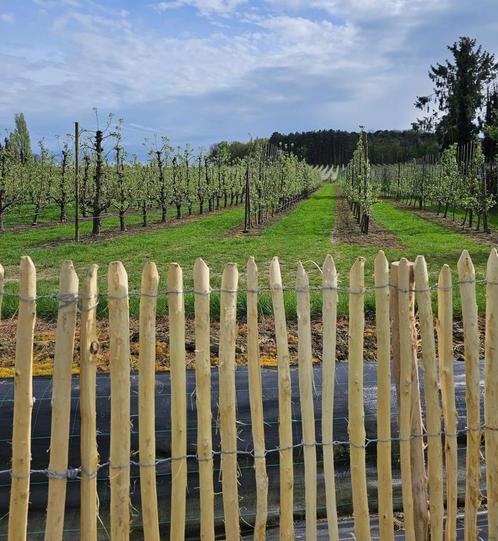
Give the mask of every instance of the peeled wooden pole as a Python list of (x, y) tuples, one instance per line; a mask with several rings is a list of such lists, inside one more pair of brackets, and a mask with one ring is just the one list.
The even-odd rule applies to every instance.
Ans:
[(81, 435), (80, 445), (81, 459), (80, 502), (80, 536), (82, 541), (97, 541), (97, 516), (98, 512), (97, 475), (99, 459), (97, 445), (96, 422), (96, 356), (99, 350), (96, 323), (96, 311), (98, 299), (97, 279), (98, 265), (92, 265), (86, 277), (81, 294), (80, 351), (80, 401)]
[(222, 451), (221, 464), (225, 534), (226, 541), (239, 541), (240, 537), (238, 489), (237, 474), (237, 438), (236, 415), (235, 362), (235, 345), (237, 332), (236, 321), (236, 309), (238, 277), (237, 265), (229, 263), (225, 267), (222, 278), (220, 309), (219, 386), (220, 386), (219, 399), (221, 447)]
[(431, 295), (426, 262), (424, 256), (418, 256), (415, 261), (414, 269), (415, 275), (415, 285), (417, 299), (422, 350), (426, 415), (428, 455), (430, 525), (431, 539), (443, 539), (443, 517), (444, 513), (443, 490), (443, 472), (441, 434), (441, 412), (434, 330), (434, 324)]
[(322, 310), (323, 332), (322, 373), (322, 430), (324, 475), (329, 541), (339, 541), (335, 479), (333, 439), (334, 394), (336, 351), (337, 303), (338, 298), (337, 287), (337, 275), (335, 265), (332, 257), (327, 255), (323, 267), (322, 281), (323, 289), (323, 303)]
[(45, 541), (51, 541), (62, 540), (63, 535), (67, 477), (70, 415), (71, 405), (71, 380), (78, 294), (78, 277), (71, 261), (64, 261), (60, 272), (59, 295), (59, 303), (54, 362), (52, 381), (52, 405), (50, 451), (47, 517), (45, 532)]
[(185, 533), (187, 480), (186, 441), (186, 379), (185, 344), (185, 315), (183, 285), (183, 273), (181, 267), (176, 263), (172, 263), (169, 267), (167, 282), (170, 334), (171, 404), (171, 465), (172, 473), (170, 538), (180, 541), (184, 539)]
[(32, 384), (33, 343), (36, 314), (36, 270), (31, 260), (28, 256), (21, 257), (19, 285), (19, 310), (16, 337), (15, 378), (12, 449), (11, 484), (8, 526), (8, 541), (23, 541), (27, 539), (27, 525), (29, 498), (30, 468), (31, 458), (31, 417), (33, 405)]
[(371, 540), (366, 475), (365, 452), (365, 441), (366, 437), (364, 417), (363, 375), (364, 352), (363, 347), (364, 325), (364, 257), (358, 257), (352, 267), (350, 273), (349, 316), (349, 344), (348, 405), (349, 421), (348, 428), (350, 443), (350, 463), (351, 471), (354, 526), (356, 538), (360, 541)]
[(215, 536), (214, 523), (214, 500), (212, 438), (211, 387), (210, 332), (210, 283), (209, 268), (201, 258), (197, 258), (194, 265), (193, 276), (195, 295), (195, 362), (197, 418), (197, 453), (199, 457), (200, 513), (200, 532), (202, 541), (214, 541)]
[(486, 312), (485, 366), (485, 384), (484, 405), (485, 427), (486, 479), (488, 519), (488, 529), (489, 541), (498, 541), (498, 410), (497, 406), (498, 402), (498, 252), (493, 248), (490, 254), (487, 265)]
[(141, 505), (144, 539), (148, 541), (159, 541), (160, 537), (159, 526), (156, 481), (155, 398), (156, 330), (156, 312), (159, 277), (156, 264), (148, 261), (144, 266), (142, 274), (139, 322), (139, 439), (140, 474)]
[(457, 488), (457, 476), (458, 472), (457, 453), (457, 414), (455, 400), (455, 388), (453, 372), (453, 361), (454, 357), (453, 346), (453, 334), (452, 283), (451, 272), (448, 265), (444, 265), (440, 273), (438, 283), (438, 341), (439, 349), (441, 389), (443, 413), (445, 424), (445, 454), (446, 476), (446, 510), (445, 541), (456, 541)]
[(404, 518), (405, 537), (407, 541), (415, 541), (414, 514), (412, 487), (411, 448), (412, 372), (412, 338), (410, 316), (410, 295), (409, 291), (410, 273), (409, 262), (403, 257), (399, 262), (398, 275), (398, 301), (399, 335), (400, 350), (399, 409), (400, 463), (401, 468), (403, 508)]
[(466, 367), (466, 403), (467, 425), (469, 429), (467, 433), (465, 511), (464, 535), (466, 541), (474, 541), (478, 537), (477, 522), (477, 515), (480, 505), (480, 442), (481, 438), (480, 429), (480, 344), (478, 324), (478, 311), (476, 299), (475, 272), (474, 266), (467, 250), (463, 250), (458, 263), (459, 280), (464, 334), (464, 352)]
[(263, 541), (266, 537), (268, 481), (266, 466), (262, 385), (259, 358), (258, 298), (258, 271), (253, 256), (247, 262), (247, 348), (248, 368), (252, 434), (254, 445), (256, 484), (256, 517), (253, 537), (255, 541)]
[(278, 258), (274, 257), (270, 264), (270, 284), (274, 314), (275, 334), (277, 346), (279, 392), (279, 442), (280, 450), (279, 454), (280, 460), (279, 468), (280, 472), (280, 541), (294, 541), (293, 504), (293, 488), (294, 484), (293, 463), (292, 407), (291, 401), (292, 397), (288, 340), (280, 267)]
[(317, 540), (317, 473), (315, 423), (313, 397), (313, 377), (310, 308), (309, 278), (300, 262), (298, 266), (296, 283), (298, 334), (299, 385), (304, 451), (306, 539), (312, 541)]
[(377, 356), (377, 435), (378, 439), (377, 450), (378, 491), (379, 513), (379, 523), (380, 537), (385, 541), (394, 540), (391, 447), (391, 352), (389, 302), (390, 293), (389, 288), (389, 263), (383, 251), (379, 251), (375, 259), (375, 269), (374, 273), (376, 310)]
[(130, 487), (130, 362), (128, 280), (126, 270), (121, 262), (110, 262), (108, 272), (108, 303), (109, 317), (111, 396), (110, 474), (111, 503), (110, 507), (111, 539), (115, 541), (129, 540), (130, 526), (130, 501), (129, 497)]

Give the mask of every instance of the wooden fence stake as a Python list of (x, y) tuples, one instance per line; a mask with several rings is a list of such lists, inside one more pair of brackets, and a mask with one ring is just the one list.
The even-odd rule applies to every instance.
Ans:
[(110, 262), (108, 272), (108, 295), (110, 350), (111, 400), (110, 468), (111, 509), (110, 507), (111, 537), (112, 541), (124, 541), (129, 539), (130, 525), (130, 504), (129, 500), (130, 482), (130, 362), (128, 280), (126, 270), (121, 262)]
[(305, 507), (306, 529), (306, 540), (311, 541), (317, 540), (317, 473), (315, 423), (313, 397), (313, 373), (311, 335), (309, 278), (300, 262), (298, 266), (296, 284), (298, 335), (299, 384), (304, 452), (305, 482)]
[(236, 321), (236, 311), (238, 276), (237, 265), (228, 263), (225, 267), (222, 279), (220, 307), (219, 385), (220, 389), (219, 402), (221, 446), (222, 450), (221, 463), (225, 533), (226, 541), (239, 541), (240, 537), (239, 514), (237, 456), (236, 398), (235, 379), (235, 345), (237, 332)]
[(270, 265), (270, 284), (274, 316), (275, 334), (277, 346), (279, 393), (279, 442), (280, 450), (279, 454), (280, 462), (280, 541), (294, 541), (293, 505), (293, 488), (294, 484), (293, 463), (292, 406), (291, 402), (292, 396), (289, 355), (288, 340), (281, 274), (278, 258), (274, 256)]
[(333, 443), (333, 430), (335, 379), (336, 345), (337, 307), (338, 294), (337, 289), (337, 274), (333, 258), (328, 254), (324, 261), (322, 278), (323, 292), (322, 319), (323, 329), (322, 376), (322, 425), (323, 459), (329, 541), (339, 541), (335, 480), (334, 452)]
[(377, 429), (378, 433), (377, 454), (378, 488), (379, 516), (379, 524), (380, 536), (384, 541), (394, 541), (393, 501), (392, 490), (391, 439), (391, 367), (390, 363), (391, 355), (389, 300), (390, 295), (389, 286), (389, 266), (388, 261), (383, 251), (379, 251), (375, 259), (375, 272), (374, 276), (375, 286), (376, 316), (377, 354)]
[(140, 473), (141, 505), (143, 523), (144, 537), (147, 541), (159, 541), (160, 537), (159, 529), (155, 463), (156, 459), (155, 418), (155, 373), (156, 351), (156, 312), (159, 277), (156, 264), (152, 262), (147, 262), (142, 271), (139, 323), (139, 441)]
[(395, 383), (398, 412), (400, 411), (400, 346), (399, 313), (399, 262), (392, 262), (390, 272), (390, 282), (391, 286), (390, 295), (390, 304), (391, 336), (392, 368), (392, 375)]
[(98, 265), (91, 265), (82, 289), (80, 333), (80, 400), (81, 434), (80, 448), (81, 452), (80, 511), (80, 535), (82, 541), (97, 541), (97, 516), (98, 512), (97, 475), (99, 458), (97, 446), (96, 423), (96, 357), (99, 350), (96, 322), (96, 311), (98, 299), (97, 279)]
[(441, 389), (443, 412), (445, 423), (445, 454), (446, 476), (446, 512), (445, 537), (446, 541), (456, 540), (457, 487), (458, 464), (457, 459), (457, 415), (454, 390), (453, 361), (454, 357), (453, 346), (453, 333), (452, 284), (451, 272), (448, 265), (444, 265), (440, 273), (438, 283), (438, 341), (439, 349)]
[(0, 263), (0, 323), (2, 319), (2, 308), (4, 292), (4, 287), (5, 273), (4, 268)]
[(443, 539), (443, 516), (444, 512), (443, 491), (443, 474), (441, 434), (441, 413), (437, 366), (431, 293), (429, 282), (426, 262), (424, 256), (417, 256), (414, 267), (416, 295), (417, 299), (424, 370), (424, 383), (428, 447), (428, 456), (430, 523), (431, 539)]
[(349, 312), (350, 323), (348, 348), (349, 352), (348, 401), (349, 424), (348, 428), (350, 443), (350, 460), (353, 500), (354, 527), (356, 538), (360, 541), (371, 540), (366, 475), (365, 452), (365, 438), (363, 380), (363, 368), (364, 358), (363, 354), (364, 324), (364, 257), (358, 257), (351, 269), (350, 277)]
[(197, 419), (197, 452), (200, 460), (199, 465), (200, 499), (200, 528), (202, 541), (214, 541), (215, 537), (214, 520), (213, 456), (212, 451), (211, 374), (210, 343), (210, 283), (209, 268), (201, 258), (197, 258), (194, 265), (193, 279), (195, 294), (195, 360)]
[(258, 297), (258, 270), (254, 258), (250, 257), (247, 264), (247, 350), (252, 434), (254, 446), (257, 501), (256, 506), (256, 516), (254, 534), (254, 541), (263, 541), (266, 537), (268, 478), (266, 470), (264, 425), (263, 399), (261, 375), (259, 359)]
[(468, 251), (464, 249), (458, 262), (458, 266), (464, 335), (464, 351), (466, 367), (466, 397), (467, 425), (469, 429), (467, 436), (465, 509), (464, 537), (466, 541), (473, 541), (478, 538), (477, 521), (477, 513), (480, 506), (480, 403), (480, 344), (478, 324), (478, 310), (476, 300), (475, 269)]
[(52, 399), (50, 453), (47, 516), (45, 532), (45, 541), (51, 541), (62, 540), (63, 535), (67, 478), (70, 416), (71, 406), (71, 380), (78, 295), (78, 277), (71, 261), (64, 261), (60, 272), (59, 295), (59, 303), (54, 362), (52, 381)]
[(172, 263), (169, 267), (167, 283), (170, 333), (171, 406), (171, 461), (172, 473), (171, 506), (170, 538), (179, 541), (183, 540), (185, 535), (187, 478), (186, 443), (186, 375), (185, 340), (185, 315), (183, 285), (183, 273), (181, 267), (176, 263)]
[(407, 541), (415, 541), (414, 512), (412, 485), (411, 456), (411, 421), (412, 399), (411, 395), (412, 389), (412, 334), (410, 316), (410, 295), (409, 291), (410, 277), (410, 271), (409, 262), (403, 257), (399, 262), (398, 275), (398, 299), (399, 307), (398, 311), (399, 323), (400, 360), (399, 387), (399, 421), (400, 457), (405, 536)]
[(489, 541), (498, 541), (498, 410), (497, 406), (498, 400), (498, 275), (498, 252), (493, 248), (490, 254), (487, 265), (486, 312), (485, 369), (485, 392), (484, 396), (485, 436), (487, 498)]
[(12, 465), (8, 531), (8, 541), (25, 541), (27, 537), (27, 525), (29, 498), (30, 468), (31, 458), (31, 417), (33, 405), (32, 384), (33, 343), (36, 314), (36, 270), (31, 260), (28, 256), (21, 257), (19, 287), (19, 311), (16, 336), (15, 382), (12, 446)]

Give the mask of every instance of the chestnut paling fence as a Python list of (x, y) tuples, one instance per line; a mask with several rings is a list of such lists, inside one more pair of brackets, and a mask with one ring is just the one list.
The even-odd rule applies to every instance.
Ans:
[[(457, 415), (453, 369), (453, 287), (459, 288), (463, 318), (466, 372), (465, 540), (477, 539), (477, 513), (486, 503), (489, 539), (498, 540), (498, 254), (494, 248), (489, 257), (485, 282), (486, 302), (484, 419), (480, 418), (480, 352), (475, 271), (469, 254), (464, 250), (458, 263), (459, 282), (453, 285), (449, 266), (442, 267), (437, 285), (429, 285), (426, 261), (420, 255), (413, 264), (405, 258), (390, 265), (382, 251), (376, 256), (374, 285), (376, 312), (377, 372), (377, 438), (365, 438), (363, 371), (364, 309), (364, 258), (358, 258), (349, 272), (349, 287), (339, 287), (333, 257), (327, 256), (322, 268), (322, 285), (310, 287), (306, 269), (299, 263), (295, 288), (283, 287), (278, 258), (271, 261), (268, 286), (259, 286), (257, 264), (250, 257), (246, 270), (246, 288), (240, 289), (237, 266), (225, 265), (220, 293), (219, 376), (219, 409), (220, 450), (213, 450), (212, 435), (210, 333), (210, 268), (199, 258), (194, 265), (192, 294), (195, 298), (195, 355), (197, 418), (197, 454), (187, 455), (187, 420), (184, 286), (181, 266), (174, 263), (169, 266), (166, 291), (159, 290), (159, 275), (154, 262), (144, 265), (140, 292), (129, 292), (126, 269), (119, 261), (109, 264), (107, 297), (110, 341), (111, 421), (109, 457), (99, 457), (96, 426), (96, 357), (99, 347), (96, 320), (98, 299), (97, 265), (91, 267), (81, 289), (72, 262), (62, 264), (59, 292), (53, 296), (59, 301), (52, 389), (52, 419), (48, 466), (48, 500), (44, 539), (63, 539), (67, 481), (77, 476), (80, 484), (80, 537), (86, 540), (97, 540), (98, 510), (97, 471), (104, 466), (109, 469), (110, 497), (109, 535), (113, 541), (130, 538), (130, 465), (140, 467), (141, 514), (144, 539), (160, 539), (155, 467), (165, 459), (172, 465), (170, 539), (184, 538), (188, 488), (187, 461), (197, 461), (199, 473), (200, 507), (200, 539), (215, 539), (213, 457), (220, 455), (225, 538), (238, 541), (241, 534), (241, 510), (237, 464), (241, 451), (252, 456), (255, 471), (257, 512), (252, 527), (255, 540), (264, 539), (267, 526), (268, 479), (265, 460), (272, 451), (279, 454), (280, 539), (291, 540), (294, 536), (293, 453), (298, 447), (304, 454), (306, 538), (317, 538), (317, 475), (324, 474), (329, 539), (339, 539), (334, 466), (334, 445), (347, 443), (349, 447), (355, 537), (362, 541), (371, 539), (365, 460), (367, 445), (377, 445), (378, 523), (381, 539), (394, 540), (392, 443), (399, 445), (403, 512), (402, 525), (407, 540), (457, 538)], [(8, 535), (10, 540), (26, 540), (30, 500), (33, 342), (37, 300), (35, 267), (29, 257), (22, 257), (19, 278), (12, 453)], [(279, 448), (269, 449), (265, 446), (264, 409), (259, 357), (258, 294), (264, 289), (271, 292), (278, 360)], [(171, 386), (171, 457), (157, 459), (155, 442), (155, 406), (156, 304), (162, 294), (168, 297)], [(247, 318), (247, 354), (253, 448), (250, 452), (238, 450), (235, 370), (237, 295), (246, 294)], [(348, 442), (334, 441), (334, 385), (335, 377), (337, 305), (340, 290), (349, 296)], [(320, 290), (323, 301), (322, 402), (321, 441), (316, 441), (310, 309), (310, 290)], [(140, 296), (139, 347), (139, 449), (130, 449), (130, 344), (129, 297), (134, 293)], [(295, 291), (298, 317), (298, 365), (302, 442), (293, 438), (289, 349), (283, 290)], [(71, 390), (71, 367), (78, 316), (80, 331), (80, 367), (81, 465), (68, 465), (68, 450)], [(391, 379), (397, 387), (399, 433), (391, 433)], [(481, 489), (481, 437), (485, 442), (485, 501)], [(317, 447), (323, 453), (323, 472), (317, 471)], [(437, 322), (435, 326), (432, 304), (433, 290), (437, 295)], [(0, 310), (4, 289), (4, 272), (0, 266)], [(419, 338), (421, 343), (420, 361), (417, 352)], [(423, 394), (419, 374), (423, 374)]]

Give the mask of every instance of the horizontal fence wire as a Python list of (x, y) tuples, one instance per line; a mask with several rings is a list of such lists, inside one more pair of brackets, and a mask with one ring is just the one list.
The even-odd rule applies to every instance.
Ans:
[[(11, 469), (0, 470), (0, 476), (7, 475), (19, 479), (28, 477), (32, 474), (44, 475), (50, 479), (65, 479), (69, 480), (84, 479), (95, 479), (100, 469), (122, 469), (130, 466), (139, 467), (153, 467), (181, 460), (191, 460), (199, 462), (213, 461), (216, 456), (231, 455), (250, 457), (256, 460), (263, 459), (272, 454), (309, 447), (352, 447), (365, 449), (374, 444), (381, 443), (396, 443), (410, 441), (421, 438), (425, 439), (437, 437), (458, 437), (471, 432), (478, 432), (482, 434), (488, 431), (497, 432), (498, 427), (491, 427), (484, 424), (477, 428), (466, 427), (451, 434), (444, 430), (434, 433), (425, 432), (410, 434), (407, 438), (393, 437), (388, 439), (376, 438), (366, 438), (364, 444), (355, 444), (348, 440), (334, 440), (327, 442), (320, 442), (306, 443), (302, 441), (287, 447), (276, 447), (269, 449), (265, 449), (264, 453), (256, 453), (254, 449), (247, 450), (239, 449), (235, 451), (213, 450), (210, 457), (201, 457), (197, 454), (187, 454), (179, 456), (173, 456), (157, 459), (152, 463), (143, 463), (132, 460), (125, 464), (113, 465), (110, 460), (98, 465), (97, 471), (87, 472), (80, 466), (72, 468), (59, 472), (48, 469), (32, 469), (27, 476), (14, 475)], [(110, 474), (105, 479), (110, 479)]]
[[(490, 285), (497, 286), (498, 282), (483, 279), (479, 280), (465, 280), (455, 282), (452, 286), (442, 287), (437, 284), (432, 285), (426, 288), (403, 288), (393, 284), (388, 284), (364, 287), (360, 290), (353, 290), (348, 287), (338, 286), (310, 286), (303, 288), (298, 288), (290, 286), (263, 286), (255, 289), (243, 288), (232, 289), (220, 288), (211, 288), (207, 291), (198, 291), (192, 288), (185, 288), (181, 290), (161, 290), (156, 294), (145, 293), (140, 291), (130, 291), (125, 295), (121, 296), (111, 295), (103, 291), (91, 297), (86, 297), (79, 295), (62, 295), (57, 293), (53, 293), (38, 295), (34, 297), (23, 297), (17, 293), (5, 291), (0, 292), (2, 296), (13, 298), (23, 302), (34, 302), (47, 299), (54, 299), (62, 301), (58, 307), (62, 308), (66, 306), (82, 300), (91, 300), (97, 297), (101, 297), (113, 300), (120, 300), (131, 297), (141, 297), (160, 298), (172, 294), (192, 294), (202, 296), (207, 296), (213, 293), (256, 293), (276, 291), (288, 291), (298, 293), (304, 293), (314, 291), (335, 291), (355, 295), (361, 295), (381, 289), (389, 288), (402, 293), (419, 293), (435, 291), (449, 291), (453, 290), (458, 286), (466, 284), (485, 285)], [(91, 306), (89, 309), (96, 308)]]

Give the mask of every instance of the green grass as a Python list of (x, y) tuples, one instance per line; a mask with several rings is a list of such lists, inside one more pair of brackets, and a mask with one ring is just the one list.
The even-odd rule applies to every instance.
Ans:
[[(242, 232), (243, 208), (230, 209), (172, 228), (136, 232), (97, 242), (83, 243), (67, 242), (46, 246), (64, 226), (35, 229), (20, 233), (5, 233), (0, 236), (0, 261), (6, 269), (6, 291), (16, 291), (19, 259), (21, 255), (30, 255), (38, 270), (38, 294), (56, 292), (59, 266), (65, 258), (73, 260), (81, 280), (90, 264), (98, 263), (100, 267), (99, 285), (103, 291), (107, 290), (106, 269), (110, 261), (121, 260), (128, 271), (130, 290), (139, 288), (141, 269), (146, 261), (152, 260), (157, 263), (161, 278), (160, 289), (166, 289), (166, 274), (168, 263), (176, 261), (184, 268), (185, 287), (191, 287), (192, 266), (196, 257), (202, 257), (211, 268), (211, 285), (219, 288), (224, 264), (232, 261), (239, 265), (241, 287), (245, 286), (244, 271), (247, 258), (252, 255), (256, 258), (260, 271), (260, 285), (268, 285), (268, 269), (271, 258), (277, 254), (280, 260), (284, 282), (288, 287), (295, 284), (296, 263), (301, 259), (309, 271), (311, 284), (320, 285), (320, 273), (313, 261), (320, 266), (328, 252), (334, 257), (342, 286), (347, 286), (349, 269), (358, 255), (366, 256), (365, 272), (367, 285), (372, 285), (373, 261), (380, 246), (363, 246), (331, 243), (331, 233), (334, 227), (336, 185), (327, 184), (305, 201), (298, 204), (294, 210), (267, 228), (258, 236), (245, 236)], [(479, 277), (483, 277), (490, 246), (477, 243), (464, 234), (454, 232), (417, 216), (412, 211), (398, 208), (385, 200), (376, 204), (373, 211), (374, 220), (397, 236), (404, 249), (387, 248), (385, 252), (390, 262), (404, 256), (413, 260), (419, 253), (426, 256), (433, 284), (441, 267), (446, 262), (454, 271), (462, 249), (467, 248), (472, 255)], [(55, 300), (44, 300), (39, 303), (38, 312), (41, 316), (54, 317), (56, 309)], [(286, 305), (288, 318), (295, 318), (295, 300), (291, 292), (286, 292)], [(262, 315), (271, 315), (271, 303), (268, 294), (261, 294), (260, 308)], [(11, 316), (17, 308), (13, 298), (4, 298), (4, 313)], [(312, 294), (312, 312), (316, 315), (322, 311), (319, 294)], [(373, 293), (367, 293), (366, 308), (369, 315), (374, 313)], [(340, 294), (339, 313), (347, 313), (347, 294)], [(219, 300), (214, 293), (212, 297), (213, 318), (219, 314)], [(132, 298), (130, 304), (133, 316), (138, 314), (138, 298)], [(193, 297), (186, 296), (187, 314), (193, 314)], [(481, 310), (484, 306), (483, 286), (479, 286), (478, 299)], [(158, 306), (160, 315), (166, 312), (166, 300), (161, 298)], [(244, 314), (244, 294), (239, 296), (239, 316)], [(105, 299), (98, 310), (105, 317)], [(456, 313), (458, 313), (458, 295), (455, 295)]]

